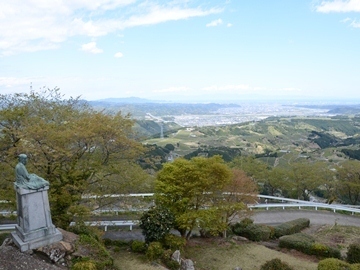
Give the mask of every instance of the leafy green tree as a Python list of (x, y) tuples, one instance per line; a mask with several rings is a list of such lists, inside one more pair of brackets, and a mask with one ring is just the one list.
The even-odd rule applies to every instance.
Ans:
[(270, 170), (267, 171), (262, 192), (269, 195), (274, 196), (278, 193), (282, 194), (283, 195), (287, 193), (292, 187), (291, 183), (289, 181), (288, 171), (284, 169), (279, 167), (275, 167)]
[(297, 162), (291, 164), (291, 170), (289, 173), (289, 178), (292, 183), (294, 191), (296, 192), (296, 198), (299, 199), (310, 200), (310, 193), (320, 186), (324, 184), (325, 182), (324, 176), (322, 172), (322, 169), (324, 165), (320, 162), (311, 163), (309, 162)]
[(155, 197), (156, 205), (169, 209), (175, 216), (175, 227), (183, 237), (189, 238), (193, 229), (196, 227), (205, 228), (212, 231), (222, 231), (226, 228), (226, 224), (221, 220), (219, 210), (216, 203), (217, 199), (222, 193), (231, 180), (232, 172), (219, 156), (215, 156), (210, 158), (197, 157), (190, 160), (186, 160), (181, 158), (177, 159), (172, 163), (165, 164), (163, 168), (158, 174), (155, 183)]
[(245, 172), (241, 170), (237, 169), (232, 169), (232, 177), (230, 182), (224, 187), (222, 196), (220, 196), (216, 204), (221, 211), (223, 222), (230, 226), (231, 222), (236, 218), (247, 217), (251, 215), (251, 211), (246, 207), (246, 204), (252, 204), (257, 201), (258, 187), (254, 180), (247, 176)]
[(12, 185), (14, 178), (12, 171), (16, 163), (16, 157), (21, 153), (25, 153), (29, 158), (28, 171), (36, 173), (50, 182), (50, 201), (54, 222), (58, 226), (67, 227), (72, 217), (69, 209), (79, 205), (82, 195), (89, 194), (100, 195), (122, 191), (130, 191), (140, 185), (146, 177), (134, 162), (142, 150), (142, 145), (135, 141), (132, 129), (133, 122), (128, 115), (124, 116), (119, 113), (111, 114), (93, 110), (83, 101), (77, 98), (64, 99), (57, 89), (25, 94), (0, 95), (0, 133), (1, 165), (3, 172), (0, 184), (11, 195), (14, 202)]
[(166, 144), (164, 148), (168, 149), (170, 151), (174, 151), (175, 149), (174, 145), (172, 144)]
[(267, 174), (268, 169), (268, 165), (252, 156), (244, 156), (235, 159), (230, 163), (230, 167), (239, 169), (243, 171), (250, 177), (258, 182), (260, 182), (264, 180)]
[(356, 160), (348, 160), (343, 163), (337, 168), (337, 176), (338, 180), (337, 191), (339, 196), (342, 200), (354, 205), (358, 204), (360, 201), (360, 162)]

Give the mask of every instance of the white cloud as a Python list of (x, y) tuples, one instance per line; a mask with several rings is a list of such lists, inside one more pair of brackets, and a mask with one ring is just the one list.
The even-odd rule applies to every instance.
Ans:
[(91, 43), (84, 44), (81, 46), (81, 50), (91, 53), (98, 54), (98, 53), (102, 53), (103, 51), (103, 50), (98, 48), (96, 44), (96, 42), (89, 42)]
[(222, 12), (222, 9), (216, 8), (204, 8), (197, 6), (190, 7), (190, 2), (184, 1), (172, 1), (161, 4), (154, 0), (74, 0), (70, 1), (26, 0), (13, 0), (9, 1), (2, 1), (0, 12), (0, 55), (8, 55), (20, 52), (30, 52), (34, 51), (58, 48), (61, 43), (74, 36), (79, 36), (98, 37), (107, 35), (129, 27), (158, 24), (168, 21), (181, 20), (196, 17), (205, 16)]
[(227, 27), (232, 27), (233, 25), (234, 24), (228, 23), (227, 22)]
[(0, 77), (0, 86), (8, 88), (10, 88), (18, 86), (23, 86), (27, 85), (30, 87), (31, 82), (35, 81), (34, 80), (34, 78), (27, 77), (23, 78), (9, 77)]
[(360, 28), (360, 22), (358, 22), (355, 20), (351, 22), (350, 26), (351, 26), (355, 28)]
[(123, 57), (123, 53), (119, 52), (115, 53), (114, 57), (117, 58), (122, 58)]
[(221, 12), (221, 9), (215, 9), (203, 10), (199, 8), (189, 8), (171, 7), (153, 6), (146, 15), (136, 15), (131, 17), (127, 20), (123, 22), (123, 25), (119, 28), (124, 28), (145, 25), (149, 25), (161, 23), (168, 21), (173, 21), (191, 18), (192, 17), (199, 17)]
[(360, 12), (360, 0), (335, 0), (333, 1), (323, 1), (316, 7), (316, 11), (325, 13), (334, 12)]
[(349, 18), (346, 18), (342, 20), (339, 22), (344, 23), (348, 23), (348, 25), (354, 28), (360, 28), (360, 24), (357, 20)]
[(346, 23), (348, 22), (351, 21), (351, 18), (348, 17), (344, 19), (339, 22)]
[(219, 19), (215, 20), (207, 24), (206, 23), (206, 27), (215, 27), (223, 23), (222, 19)]

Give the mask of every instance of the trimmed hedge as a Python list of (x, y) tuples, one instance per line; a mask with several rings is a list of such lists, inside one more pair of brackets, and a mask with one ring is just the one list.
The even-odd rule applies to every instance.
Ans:
[(232, 225), (232, 229), (233, 233), (237, 235), (242, 236), (243, 233), (248, 226), (253, 224), (253, 220), (249, 218), (245, 218), (238, 222), (236, 224)]
[(311, 245), (315, 243), (315, 239), (311, 236), (306, 234), (301, 233), (297, 233), (297, 234), (282, 236), (279, 240), (279, 247), (283, 248), (294, 249), (301, 251), (303, 250), (310, 249)]
[(309, 255), (315, 255), (320, 257), (333, 258), (341, 258), (341, 254), (339, 250), (320, 243), (316, 243), (314, 238), (312, 236), (300, 233), (295, 234), (283, 236), (279, 238), (279, 247), (283, 248), (294, 249)]
[(266, 262), (266, 263), (261, 266), (260, 270), (292, 270), (294, 269), (287, 264), (288, 263), (283, 262), (278, 258), (276, 258), (271, 260)]
[(347, 261), (350, 263), (360, 263), (360, 244), (358, 243), (354, 243), (349, 245), (347, 253)]
[(245, 237), (252, 241), (266, 241), (273, 237), (274, 233), (274, 231), (273, 227), (261, 224), (254, 224), (252, 219), (246, 218), (232, 226), (232, 231), (237, 235)]
[(252, 241), (266, 241), (270, 239), (272, 235), (272, 231), (270, 227), (265, 225), (259, 224), (251, 224), (244, 229), (241, 236), (245, 237)]
[(310, 226), (310, 220), (306, 218), (300, 218), (287, 222), (283, 223), (280, 225), (275, 227), (275, 237), (278, 238), (285, 235), (289, 235), (300, 232), (302, 230)]
[(321, 260), (318, 265), (318, 270), (360, 270), (360, 264), (350, 264), (339, 259), (332, 258), (328, 258), (328, 259)]

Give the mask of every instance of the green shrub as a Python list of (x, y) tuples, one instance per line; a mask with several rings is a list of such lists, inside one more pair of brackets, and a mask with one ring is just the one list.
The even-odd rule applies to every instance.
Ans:
[(251, 224), (245, 228), (242, 232), (241, 236), (248, 238), (249, 240), (256, 241), (266, 241), (270, 239), (271, 234), (271, 230), (268, 226), (260, 224)]
[(161, 241), (170, 230), (173, 226), (175, 220), (174, 216), (168, 209), (159, 207), (152, 208), (141, 216), (139, 226), (142, 230), (142, 232), (145, 238), (145, 242), (148, 243), (155, 241)]
[(103, 238), (104, 245), (107, 246), (124, 247), (129, 246), (129, 242), (128, 242), (121, 240), (113, 240), (106, 238), (104, 240)]
[(321, 260), (318, 264), (318, 270), (351, 270), (350, 266), (351, 265), (339, 259), (332, 258), (328, 258), (328, 259)]
[(90, 257), (90, 261), (94, 261), (96, 266), (96, 270), (106, 269), (107, 267), (111, 267), (113, 264), (113, 259), (101, 241), (98, 241), (95, 237), (88, 235), (80, 235), (80, 238), (79, 243), (85, 248), (89, 250)]
[(253, 224), (253, 220), (249, 218), (245, 218), (238, 222), (233, 225), (232, 224), (232, 229), (233, 233), (237, 235), (241, 235), (245, 228), (252, 224)]
[(94, 261), (90, 260), (85, 260), (87, 261), (79, 261), (74, 264), (71, 268), (71, 270), (97, 270), (96, 263)]
[(300, 218), (298, 219), (283, 223), (280, 225), (275, 227), (275, 237), (278, 238), (285, 235), (288, 235), (300, 232), (302, 230), (305, 228), (309, 227), (310, 224), (310, 220), (305, 218)]
[(307, 253), (307, 250), (311, 250), (310, 249), (315, 240), (312, 236), (305, 234), (301, 233), (297, 233), (297, 234), (283, 236), (279, 238), (279, 247), (283, 248), (294, 249), (302, 252)]
[(288, 263), (283, 262), (278, 258), (276, 258), (271, 260), (266, 262), (266, 263), (261, 266), (260, 270), (292, 270), (294, 269), (287, 264)]
[(232, 230), (234, 234), (248, 238), (249, 240), (256, 241), (266, 241), (273, 237), (274, 235), (274, 229), (273, 227), (261, 224), (254, 224), (252, 219), (248, 218), (244, 218), (244, 219), (237, 223), (232, 226)]
[(313, 243), (309, 252), (311, 252), (312, 255), (315, 255), (320, 257), (331, 258), (336, 258), (340, 259), (341, 257), (341, 255), (340, 250), (331, 247), (320, 243)]
[(354, 244), (354, 243), (349, 245), (347, 253), (347, 261), (350, 263), (360, 263), (360, 244), (358, 243)]
[(160, 242), (151, 242), (148, 247), (147, 251), (146, 252), (146, 257), (151, 261), (157, 260), (158, 259), (162, 256), (164, 251), (162, 246)]
[(167, 248), (173, 251), (178, 250), (183, 251), (184, 248), (186, 244), (186, 239), (176, 235), (171, 234), (167, 234), (164, 238), (163, 242), (162, 242), (165, 248)]
[(320, 243), (316, 243), (314, 238), (312, 236), (300, 233), (295, 234), (283, 236), (279, 238), (279, 247), (283, 248), (294, 249), (306, 254), (312, 255), (316, 255), (320, 257), (326, 257), (341, 258), (341, 254), (339, 250)]
[(80, 219), (74, 224), (76, 225), (69, 227), (69, 231), (79, 235), (86, 235), (90, 236), (94, 238), (98, 241), (101, 241), (102, 237), (104, 233), (100, 229), (95, 226), (90, 226), (86, 225), (84, 221)]
[(144, 242), (136, 240), (134, 240), (131, 245), (131, 250), (134, 252), (141, 253), (145, 253), (146, 249), (146, 244)]

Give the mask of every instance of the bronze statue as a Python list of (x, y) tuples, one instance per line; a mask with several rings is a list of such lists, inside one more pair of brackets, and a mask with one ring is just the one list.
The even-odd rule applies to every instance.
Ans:
[(16, 165), (15, 170), (16, 179), (15, 186), (20, 188), (33, 190), (37, 190), (49, 185), (49, 182), (35, 174), (29, 174), (25, 166), (27, 163), (27, 157), (25, 154), (21, 154), (17, 157), (19, 158), (19, 163)]

